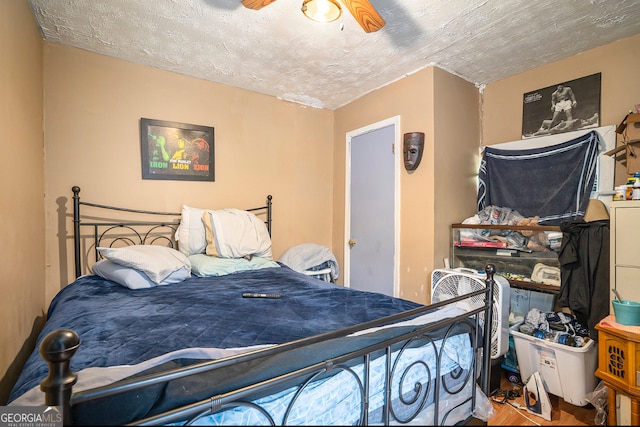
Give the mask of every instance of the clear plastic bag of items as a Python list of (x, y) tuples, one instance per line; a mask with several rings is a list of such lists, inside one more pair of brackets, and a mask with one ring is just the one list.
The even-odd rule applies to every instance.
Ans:
[(596, 408), (596, 414), (594, 420), (595, 425), (607, 425), (608, 405), (608, 388), (601, 380), (596, 387), (593, 392), (587, 393), (584, 398)]
[[(510, 230), (485, 228), (487, 229), (468, 229), (460, 232), (460, 238), (470, 240), (485, 241), (489, 240), (503, 242), (509, 248), (530, 252), (535, 251), (556, 251), (560, 249), (562, 236), (562, 232), (554, 232), (525, 229), (517, 230)], [(502, 207), (490, 205), (472, 217), (465, 219), (462, 224), (487, 225), (506, 225), (531, 226), (538, 225), (539, 217), (525, 217), (512, 208)]]
[[(521, 223), (525, 218), (516, 211), (510, 208), (494, 206), (488, 206), (474, 216), (462, 222), (466, 224), (508, 225), (515, 225)], [(527, 238), (519, 232), (510, 230), (475, 229), (466, 231), (468, 235), (465, 237), (477, 240), (489, 240), (505, 242), (508, 248), (514, 248), (525, 249), (527, 245)]]

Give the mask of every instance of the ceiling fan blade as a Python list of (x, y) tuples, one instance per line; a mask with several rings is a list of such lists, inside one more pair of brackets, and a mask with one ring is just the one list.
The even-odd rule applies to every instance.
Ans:
[(242, 0), (242, 4), (247, 8), (255, 10), (258, 10), (272, 3), (277, 0)]
[(364, 30), (364, 31), (368, 33), (377, 31), (385, 26), (386, 22), (368, 0), (341, 0), (349, 10), (355, 19)]

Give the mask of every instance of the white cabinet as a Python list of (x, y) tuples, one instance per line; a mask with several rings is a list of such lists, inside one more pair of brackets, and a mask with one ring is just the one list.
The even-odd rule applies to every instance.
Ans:
[(636, 301), (640, 301), (640, 201), (619, 201), (611, 203), (610, 208), (611, 255), (610, 262), (610, 274), (611, 288), (615, 288), (620, 294), (622, 298)]
[[(610, 231), (611, 235), (610, 264), (610, 286), (618, 291), (623, 299), (640, 301), (640, 201), (617, 201), (610, 204)], [(617, 425), (630, 425), (631, 415), (631, 400), (624, 394), (616, 393), (617, 408), (615, 421)], [(610, 303), (610, 313), (614, 313)], [(613, 295), (608, 296), (613, 300)]]

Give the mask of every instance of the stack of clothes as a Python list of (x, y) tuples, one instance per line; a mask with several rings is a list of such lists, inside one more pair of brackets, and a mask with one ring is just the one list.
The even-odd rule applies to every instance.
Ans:
[(582, 325), (575, 316), (564, 312), (545, 312), (533, 307), (525, 317), (523, 325), (520, 326), (520, 330), (523, 331), (523, 326), (528, 326), (529, 330), (538, 330), (550, 333), (557, 332), (569, 334), (575, 339), (576, 347), (582, 347), (589, 339), (589, 329)]

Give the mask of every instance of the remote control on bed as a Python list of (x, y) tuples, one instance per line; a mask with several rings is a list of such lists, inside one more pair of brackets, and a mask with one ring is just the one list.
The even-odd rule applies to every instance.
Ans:
[(246, 292), (242, 294), (243, 299), (244, 298), (260, 298), (273, 299), (277, 299), (281, 297), (280, 294), (279, 294), (256, 293)]

